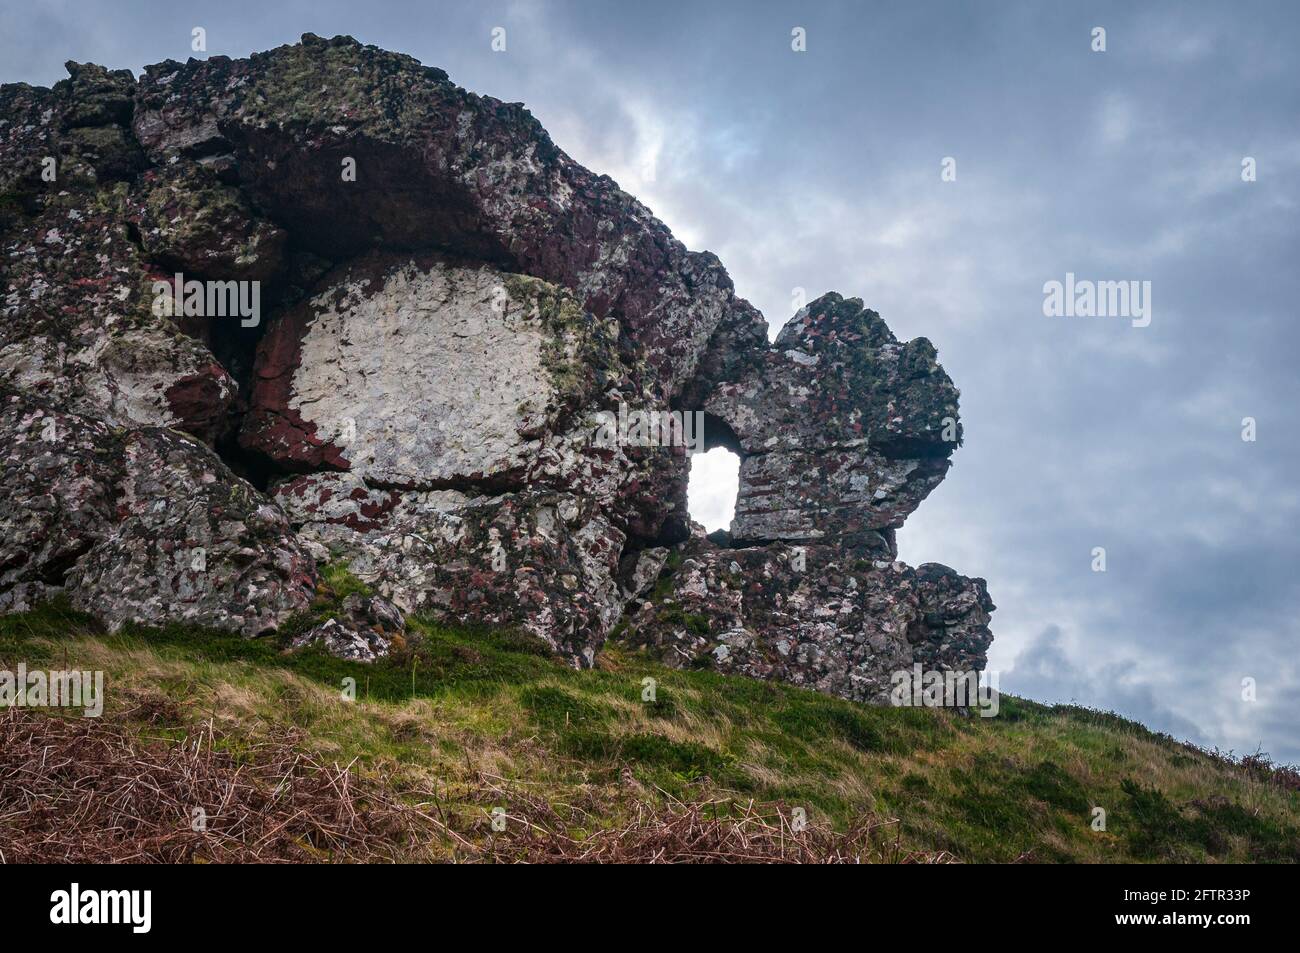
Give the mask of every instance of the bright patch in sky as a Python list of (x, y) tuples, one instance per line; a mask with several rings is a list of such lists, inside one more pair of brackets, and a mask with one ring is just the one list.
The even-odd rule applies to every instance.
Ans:
[(729, 529), (733, 517), (738, 488), (739, 457), (731, 451), (721, 448), (715, 448), (704, 453), (691, 456), (688, 489), (688, 510), (692, 519), (704, 525), (707, 531)]

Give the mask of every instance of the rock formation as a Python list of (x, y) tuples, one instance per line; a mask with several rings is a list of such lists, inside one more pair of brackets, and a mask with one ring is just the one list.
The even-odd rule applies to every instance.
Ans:
[[(0, 239), (4, 246), (0, 427), (7, 438), (0, 504), (0, 609), (17, 610), (59, 592), (114, 624), (183, 619), (264, 636), (309, 605), (323, 561), (340, 560), (379, 594), (300, 637), (356, 659), (382, 654), (403, 613), (525, 628), (575, 665), (589, 665), (611, 632), (669, 661), (800, 683), (859, 700), (883, 701), (891, 671), (905, 667), (983, 668), (992, 607), (983, 582), (932, 564), (914, 570), (896, 562), (895, 531), (944, 476), (961, 437), (956, 391), (927, 340), (901, 342), (858, 300), (829, 293), (801, 310), (769, 345), (764, 318), (740, 297), (715, 256), (688, 251), (635, 199), (565, 156), (523, 107), (472, 94), (406, 56), (307, 34), (301, 42), (242, 60), (166, 61), (140, 77), (77, 63), (55, 88), (0, 87)], [(722, 546), (691, 525), (684, 506), (689, 462), (683, 446), (600, 438), (602, 423), (627, 410), (704, 412), (706, 442), (735, 449), (742, 461), (735, 523)], [(253, 311), (214, 313), (212, 302), (252, 289)], [(187, 282), (197, 282), (208, 307), (187, 307)]]

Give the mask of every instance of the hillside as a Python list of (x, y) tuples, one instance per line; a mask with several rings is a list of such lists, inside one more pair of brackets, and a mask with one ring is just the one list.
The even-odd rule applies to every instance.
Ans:
[[(56, 603), (0, 619), (0, 668), (103, 670), (107, 701), (102, 719), (16, 709), (0, 713), (0, 849), (11, 859), (547, 860), (552, 859), (1066, 862), (1190, 861), (1293, 862), (1300, 860), (1300, 786), (1294, 773), (1257, 758), (1238, 762), (1189, 747), (1118, 716), (1071, 706), (1047, 706), (1003, 696), (999, 716), (986, 719), (946, 711), (868, 707), (795, 687), (702, 671), (671, 671), (618, 644), (607, 645), (593, 669), (576, 671), (510, 631), (453, 629), (411, 617), (405, 643), (369, 666), (334, 658), (317, 649), (287, 653), (275, 639), (254, 640), (183, 626), (103, 632), (91, 618)], [(357, 583), (334, 572), (320, 600), (343, 598)], [(1107, 811), (1105, 832), (1090, 828), (1096, 805)], [(641, 701), (645, 678), (656, 679), (656, 702)], [(356, 701), (342, 700), (339, 686), (356, 679)], [(203, 809), (207, 831), (191, 830), (195, 806)], [(807, 829), (791, 830), (796, 807), (806, 812)], [(492, 810), (507, 815), (493, 831)]]

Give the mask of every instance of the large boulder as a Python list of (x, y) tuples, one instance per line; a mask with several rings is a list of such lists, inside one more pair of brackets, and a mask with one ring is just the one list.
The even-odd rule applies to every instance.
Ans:
[[(895, 531), (944, 476), (961, 437), (956, 391), (925, 338), (901, 343), (861, 301), (829, 293), (806, 307), (768, 344), (763, 316), (739, 297), (715, 256), (689, 251), (637, 200), (565, 155), (524, 107), (472, 94), (409, 57), (310, 33), (299, 43), (238, 60), (221, 57), (148, 66), (142, 78), (76, 63), (56, 88), (0, 87), (0, 240), (4, 245), (0, 375), (8, 449), (1, 517), (0, 608), (18, 609), (59, 590), (111, 622), (187, 619), (253, 634), (271, 631), (312, 600), (317, 559), (340, 559), (376, 591), (369, 601), (339, 611), (296, 638), (357, 660), (381, 656), (401, 629), (400, 612), (525, 629), (574, 665), (588, 665), (622, 618), (628, 639), (676, 664), (707, 664), (875, 702), (894, 666), (982, 667), (992, 606), (982, 582), (930, 564), (914, 570), (896, 563)], [(702, 413), (705, 446), (726, 445), (741, 455), (740, 498), (725, 548), (693, 535), (685, 507), (689, 459), (683, 445), (609, 426), (643, 413)], [(194, 308), (175, 276), (208, 287), (247, 287), (261, 307), (251, 320)]]

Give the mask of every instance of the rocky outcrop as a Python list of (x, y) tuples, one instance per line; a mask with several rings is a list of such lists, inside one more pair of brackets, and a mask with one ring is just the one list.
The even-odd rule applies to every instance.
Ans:
[(77, 608), (98, 614), (114, 629), (127, 621), (152, 624), (181, 621), (257, 635), (273, 631), (294, 612), (307, 608), (315, 585), (315, 565), (278, 507), (232, 473), (212, 451), (188, 435), (160, 428), (115, 428), (100, 420), (62, 412), (15, 393), (0, 391), (0, 431), (5, 449), (0, 494), (0, 609), (21, 611), (54, 594), (65, 592)]
[(830, 294), (814, 301), (786, 324), (773, 345), (737, 379), (720, 381), (703, 401), (703, 408), (730, 427), (741, 459), (739, 494), (731, 533), (735, 543), (774, 541), (835, 543), (890, 556), (897, 555), (892, 535), (949, 470), (948, 457), (961, 440), (956, 388), (936, 360), (935, 348), (924, 338), (900, 344), (875, 312), (864, 310), (861, 301)]
[(922, 663), (924, 670), (943, 669), (966, 672), (983, 670), (992, 636), (988, 626), (993, 606), (982, 579), (968, 579), (943, 566), (928, 563), (916, 569), (888, 559), (871, 559), (858, 549), (817, 544), (805, 546), (769, 545), (722, 549), (699, 534), (679, 549), (650, 597), (636, 601), (627, 613), (621, 639), (649, 651), (674, 668), (709, 667), (750, 677), (779, 679), (862, 702), (888, 703), (892, 674)]
[[(582, 168), (560, 150), (525, 108), (461, 90), (441, 71), (342, 37), (327, 41), (307, 35), (301, 44), (238, 60), (217, 57), (183, 64), (171, 61), (148, 68), (137, 89), (133, 129), (152, 159), (162, 164), (176, 157), (194, 157), (237, 181), (251, 200), (318, 254), (339, 262), (372, 248), (436, 248), (501, 265), (570, 289), (597, 318), (614, 315), (638, 347), (639, 376), (655, 395), (666, 399), (691, 377), (717, 326), (730, 311), (744, 313), (756, 341), (762, 338), (762, 318), (733, 294), (732, 284), (715, 256), (687, 251), (648, 210), (609, 179)], [(355, 182), (342, 174), (349, 158), (355, 161)]]
[(436, 257), (369, 256), (326, 276), (322, 292), (280, 317), (259, 346), (249, 414), (244, 421), (240, 443), (287, 469), (339, 468), (365, 478), (370, 485), (418, 488), (482, 486), (520, 489), (539, 480), (537, 463), (546, 444), (566, 437), (576, 413), (591, 406), (617, 366), (617, 328), (584, 312), (569, 292), (535, 279), (505, 273), (486, 265), (453, 264)]
[[(150, 258), (140, 238), (138, 208), (153, 191), (154, 173), (138, 176), (146, 161), (129, 128), (135, 86), (128, 73), (69, 63), (72, 78), (47, 91), (21, 85), (0, 87), (0, 239), (4, 244), (3, 304), (0, 308), (0, 383), (53, 400), (62, 408), (119, 424), (175, 425), (213, 442), (228, 425), (238, 386), (207, 345), (207, 327), (184, 329), (157, 305), (154, 282), (171, 280), (169, 256)], [(197, 195), (191, 205), (204, 204)]]
[(622, 638), (679, 667), (708, 666), (753, 677), (781, 679), (864, 702), (888, 702), (892, 674), (920, 664), (927, 670), (982, 671), (992, 636), (988, 624), (994, 607), (983, 579), (968, 579), (936, 563), (913, 569), (897, 561), (895, 532), (947, 473), (950, 455), (961, 441), (957, 392), (927, 339), (899, 342), (876, 313), (864, 309), (861, 301), (829, 293), (808, 305), (783, 328), (776, 341), (704, 391), (701, 403), (741, 459), (735, 517), (722, 547), (699, 532), (680, 548), (648, 599), (636, 599), (626, 614)]
[[(384, 654), (401, 631), (400, 613), (523, 628), (575, 665), (590, 665), (611, 631), (677, 665), (705, 664), (875, 702), (893, 666), (982, 667), (992, 606), (982, 582), (930, 564), (914, 570), (896, 563), (895, 531), (942, 478), (961, 436), (956, 391), (927, 340), (901, 342), (860, 301), (827, 294), (801, 311), (769, 345), (763, 316), (739, 297), (715, 256), (687, 251), (641, 203), (564, 155), (523, 107), (472, 94), (409, 57), (308, 34), (301, 43), (247, 58), (159, 63), (139, 78), (77, 63), (52, 91), (12, 85), (0, 89), (0, 237), (5, 247), (0, 363), (7, 427), (0, 607), (20, 608), (57, 591), (119, 623), (183, 618), (254, 634), (275, 630), (311, 602), (319, 560), (340, 559), (375, 591), (294, 638), (363, 661)], [(741, 490), (726, 547), (693, 533), (685, 505), (689, 459), (680, 442), (610, 426), (632, 414), (704, 413), (706, 445), (728, 445), (741, 456)], [(191, 306), (185, 282), (252, 289), (258, 312), (237, 317)], [(204, 570), (185, 569), (191, 551), (204, 551)], [(52, 420), (58, 441), (32, 436)]]

